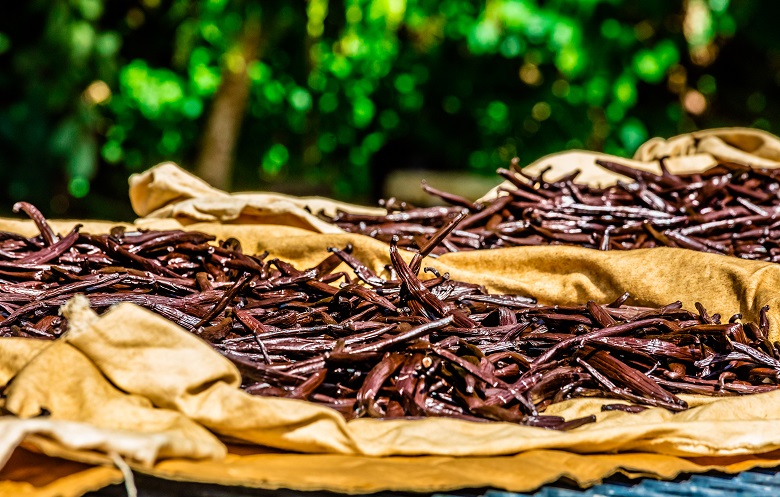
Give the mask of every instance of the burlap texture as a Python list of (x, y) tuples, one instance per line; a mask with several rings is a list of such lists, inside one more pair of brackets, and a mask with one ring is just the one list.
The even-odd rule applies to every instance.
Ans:
[(780, 139), (773, 135), (763, 130), (735, 127), (704, 130), (681, 135), (665, 140), (661, 138), (653, 138), (641, 146), (634, 155), (634, 159), (641, 161), (652, 161), (666, 156), (677, 157), (697, 155), (709, 155), (721, 161), (734, 162), (756, 167), (769, 168), (778, 167), (780, 163)]
[[(595, 413), (599, 421), (565, 434), (503, 423), (473, 423), (444, 419), (382, 421), (363, 419), (346, 422), (334, 411), (294, 400), (250, 397), (238, 390), (238, 374), (231, 364), (198, 339), (165, 320), (131, 304), (122, 304), (98, 319), (82, 305), (70, 308), (72, 330), (56, 343), (0, 339), (0, 381), (8, 385), (5, 407), (13, 415), (5, 423), (39, 423), (13, 429), (20, 436), (0, 438), (0, 461), (17, 458), (17, 443), (56, 457), (106, 464), (104, 453), (118, 453), (138, 469), (170, 478), (252, 486), (361, 492), (385, 489), (427, 491), (476, 486), (529, 490), (565, 475), (586, 486), (617, 471), (670, 477), (682, 471), (703, 471), (713, 467), (730, 472), (780, 462), (780, 396), (776, 393), (724, 399), (685, 397), (695, 407), (677, 415), (656, 408), (639, 414), (600, 411), (603, 400), (579, 399), (552, 406), (547, 412), (572, 417)], [(689, 308), (697, 301), (725, 316), (738, 312), (755, 321), (760, 306), (771, 305), (772, 339), (780, 338), (780, 305), (775, 290), (780, 282), (780, 266), (676, 249), (655, 249), (607, 253), (575, 247), (553, 246), (449, 254), (424, 262), (457, 278), (486, 285), (491, 291), (524, 293), (544, 303), (570, 304), (592, 299), (605, 302), (629, 290), (637, 304), (663, 305), (679, 299)], [(166, 165), (136, 179), (130, 196), (139, 213), (156, 213), (136, 223), (138, 227), (195, 229), (240, 239), (246, 251), (265, 251), (305, 268), (327, 256), (325, 248), (353, 243), (356, 255), (379, 272), (388, 261), (385, 243), (323, 227), (306, 209), (351, 207), (304, 200), (262, 215), (262, 196), (228, 196)], [(593, 155), (577, 152), (540, 160), (532, 168), (552, 166), (551, 178), (579, 156), (585, 179), (593, 183), (615, 181), (593, 165)], [(706, 140), (694, 140), (694, 144), (672, 148), (688, 156), (672, 163), (672, 170), (691, 172), (712, 166), (717, 160), (697, 147)], [(58, 489), (61, 495), (78, 495), (91, 485), (117, 480), (115, 469), (101, 472), (75, 472), (70, 490)], [(23, 488), (25, 495), (48, 495), (52, 486), (0, 480), (0, 495)], [(641, 163), (629, 163), (652, 171), (652, 153), (666, 155), (661, 143), (643, 152)], [(302, 454), (225, 447), (224, 441), (238, 441)], [(33, 234), (30, 222), (0, 221), (0, 229)], [(752, 149), (769, 157), (773, 141), (768, 139)], [(70, 438), (53, 436), (59, 424), (69, 422)], [(90, 223), (84, 231), (105, 231), (114, 223)], [(48, 419), (19, 420), (38, 415), (43, 407), (52, 414)], [(733, 138), (715, 138), (746, 154)], [(51, 223), (64, 232), (74, 222)]]
[[(654, 454), (612, 454), (580, 455), (564, 451), (536, 450), (512, 456), (482, 457), (445, 457), (433, 456), (378, 458), (359, 456), (281, 454), (244, 446), (229, 446), (229, 452), (225, 459), (200, 461), (173, 459), (162, 461), (152, 468), (136, 468), (139, 472), (176, 481), (214, 483), (269, 489), (285, 488), (302, 491), (322, 490), (358, 494), (389, 490), (405, 492), (433, 492), (470, 488), (493, 487), (519, 492), (532, 491), (542, 485), (565, 478), (583, 487), (589, 487), (616, 473), (632, 478), (647, 477), (670, 479), (681, 473), (698, 473), (712, 470), (734, 473), (757, 467), (772, 467), (780, 464), (780, 454), (774, 453), (761, 456), (738, 456), (723, 458), (684, 458)], [(122, 480), (119, 471), (106, 466), (91, 466), (67, 460), (73, 456), (53, 446), (45, 450), (50, 456), (43, 455), (40, 448), (30, 442), (27, 449), (18, 449), (8, 463), (0, 472), (0, 496), (27, 497), (74, 497)]]
[[(633, 168), (658, 174), (661, 172), (659, 159), (666, 158), (665, 165), (670, 172), (677, 174), (689, 174), (705, 171), (720, 162), (732, 162), (762, 168), (774, 168), (780, 166), (780, 138), (761, 130), (735, 127), (705, 130), (681, 135), (668, 139), (654, 138), (641, 145), (631, 160), (602, 153), (578, 150), (556, 153), (538, 159), (523, 168), (528, 175), (537, 175), (549, 168), (543, 178), (552, 182), (579, 169), (580, 173), (574, 181), (581, 184), (604, 187), (613, 185), (619, 181), (632, 182), (631, 178), (610, 171), (596, 164), (596, 160), (614, 161)], [(481, 198), (488, 199), (495, 197), (502, 188), (514, 189), (510, 182), (504, 182)]]
[(14, 451), (7, 463), (0, 470), (0, 497), (76, 497), (122, 481), (122, 473), (113, 467), (82, 463), (66, 459), (42, 455), (29, 441), (25, 444), (34, 451), (18, 448)]
[(171, 163), (162, 163), (142, 173), (131, 176), (129, 193), (132, 206), (139, 216), (154, 219), (174, 218), (185, 224), (196, 222), (220, 222), (224, 223), (277, 225), (298, 227), (321, 233), (337, 233), (342, 231), (333, 225), (323, 221), (313, 214), (322, 211), (332, 215), (339, 209), (347, 209), (353, 212), (381, 214), (383, 210), (343, 203), (318, 197), (296, 197), (274, 193), (258, 192), (229, 194), (210, 186), (202, 180)]
[[(567, 433), (501, 423), (474, 423), (448, 419), (401, 420), (383, 421), (360, 419), (347, 422), (336, 412), (307, 402), (245, 395), (238, 388), (240, 380), (237, 370), (203, 341), (156, 314), (131, 304), (120, 304), (99, 318), (82, 301), (69, 304), (64, 311), (71, 323), (70, 331), (60, 340), (50, 344), (21, 367), (6, 390), (6, 409), (21, 417), (35, 416), (45, 407), (54, 419), (82, 421), (100, 428), (167, 435), (169, 441), (158, 457), (188, 455), (200, 458), (224, 455), (221, 446), (203, 427), (221, 436), (278, 449), (312, 453), (356, 454), (374, 456), (419, 455), (491, 456), (513, 454), (536, 449), (563, 449), (581, 453), (640, 451), (687, 456), (723, 456), (769, 452), (780, 448), (780, 393), (718, 399), (686, 397), (692, 405), (704, 404), (677, 415), (662, 409), (651, 409), (639, 414), (599, 411), (605, 400), (577, 399), (552, 406), (548, 411), (569, 419), (595, 413), (600, 421)], [(712, 294), (711, 311), (729, 311), (723, 296), (730, 296), (735, 306), (756, 273), (743, 270), (757, 263), (724, 257), (702, 263), (700, 255), (686, 250), (652, 250), (620, 253), (625, 258), (614, 272), (623, 274), (625, 267), (653, 265), (657, 272), (671, 276), (655, 301), (651, 292), (644, 295), (655, 306), (700, 288), (703, 295)], [(597, 251), (567, 247), (569, 264), (561, 266), (557, 286), (564, 303), (599, 296), (600, 280), (586, 284), (585, 267), (610, 267), (614, 260)], [(499, 266), (502, 282), (521, 281), (529, 264), (510, 255), (518, 249), (495, 252), (475, 252), (458, 255), (472, 257), (459, 264), (447, 265), (447, 258), (435, 265), (441, 269), (470, 268), (487, 273)], [(762, 292), (776, 286), (780, 267), (760, 262), (760, 281), (753, 306), (775, 301), (774, 291)], [(680, 275), (680, 269), (700, 275), (707, 269), (712, 276), (708, 291)], [(507, 252), (515, 264), (500, 259), (488, 262)], [(16, 351), (19, 340), (8, 340)], [(283, 242), (299, 245), (295, 239)], [(555, 278), (548, 272), (548, 284)]]
[[(185, 225), (197, 222), (215, 222), (235, 224), (271, 224), (297, 227), (321, 233), (340, 233), (339, 228), (321, 220), (315, 214), (323, 212), (331, 216), (338, 209), (359, 213), (381, 214), (383, 210), (338, 202), (318, 197), (294, 197), (272, 193), (258, 192), (229, 194), (213, 187), (172, 163), (163, 163), (130, 178), (130, 197), (133, 208), (139, 216), (149, 219), (175, 219)], [(581, 172), (574, 182), (604, 187), (613, 185), (618, 181), (631, 182), (631, 179), (601, 167), (595, 161), (599, 159), (616, 162), (648, 172), (661, 173), (659, 159), (666, 158), (666, 166), (670, 172), (682, 174), (700, 172), (710, 168), (720, 162), (735, 162), (756, 167), (774, 168), (780, 166), (780, 139), (762, 130), (735, 127), (697, 131), (668, 139), (654, 138), (639, 147), (631, 160), (597, 152), (574, 150), (551, 154), (526, 165), (524, 169), (530, 175), (539, 174), (549, 167), (544, 178), (552, 182), (577, 170)], [(509, 182), (503, 182), (481, 198), (486, 200), (497, 196), (500, 188), (514, 188)]]
[[(12, 427), (29, 424), (27, 445), (54, 456), (95, 464), (108, 461), (100, 453), (119, 453), (143, 472), (174, 479), (277, 488), (316, 489), (356, 492), (385, 489), (430, 491), (482, 485), (524, 491), (565, 476), (587, 486), (616, 471), (667, 477), (682, 471), (703, 471), (712, 468), (735, 471), (755, 466), (780, 464), (780, 426), (780, 395), (768, 394), (725, 399), (685, 397), (695, 408), (675, 415), (658, 408), (634, 415), (620, 412), (601, 413), (599, 399), (574, 400), (552, 406), (548, 412), (569, 417), (595, 413), (600, 421), (565, 434), (503, 423), (475, 423), (442, 419), (411, 421), (344, 420), (336, 412), (308, 403), (294, 400), (252, 397), (237, 390), (237, 371), (205, 343), (160, 317), (131, 304), (121, 304), (98, 319), (85, 306), (68, 311), (74, 326), (62, 340), (50, 344), (19, 370), (8, 390), (7, 409), (21, 416), (38, 414), (43, 407), (52, 412), (48, 419), (8, 419)], [(326, 455), (290, 455), (261, 449), (235, 448), (225, 456), (225, 447), (194, 427), (196, 423), (224, 437), (271, 447)], [(70, 425), (66, 420), (79, 411), (88, 425)], [(79, 490), (91, 480), (79, 478), (72, 484)], [(202, 447), (213, 448), (212, 458), (196, 462), (207, 453)], [(398, 478), (411, 467), (418, 468), (407, 479)], [(99, 472), (93, 477), (116, 478), (114, 473)], [(194, 422), (170, 422), (176, 414)], [(14, 446), (5, 445), (7, 458)], [(78, 381), (80, 389), (66, 385)], [(159, 462), (151, 467), (156, 452)]]

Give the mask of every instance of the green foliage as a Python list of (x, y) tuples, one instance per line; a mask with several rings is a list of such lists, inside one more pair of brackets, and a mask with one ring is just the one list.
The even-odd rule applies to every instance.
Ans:
[[(773, 38), (775, 3), (708, 0), (681, 2), (635, 2), (628, 0), (440, 0), (311, 0), (304, 2), (232, 0), (145, 0), (121, 4), (102, 0), (61, 0), (25, 3), (15, 21), (0, 23), (0, 196), (6, 202), (32, 199), (55, 214), (127, 217), (125, 176), (167, 159), (193, 165), (210, 106), (225, 71), (249, 74), (250, 91), (241, 138), (237, 146), (234, 185), (239, 189), (266, 188), (280, 182), (320, 185), (320, 193), (364, 201), (388, 159), (412, 162), (419, 155), (430, 165), (490, 174), (517, 154), (524, 163), (565, 148), (588, 148), (628, 156), (648, 137), (728, 124), (771, 128), (780, 66), (780, 43)], [(260, 23), (258, 58), (247, 62), (242, 34), (248, 22)]]

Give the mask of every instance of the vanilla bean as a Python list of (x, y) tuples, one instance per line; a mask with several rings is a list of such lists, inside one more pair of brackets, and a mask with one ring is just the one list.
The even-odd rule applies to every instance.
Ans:
[[(488, 243), (531, 230), (539, 240), (585, 240), (590, 230), (613, 227), (607, 244), (640, 244), (630, 237), (660, 238), (684, 245), (689, 238), (710, 248), (728, 244), (717, 216), (706, 217), (707, 228), (679, 236), (680, 216), (664, 193), (664, 188), (683, 190), (691, 185), (670, 175), (656, 186), (624, 187), (610, 198), (621, 203), (633, 193), (642, 194), (645, 208), (621, 204), (609, 222), (591, 190), (565, 180), (560, 192), (568, 199), (560, 205), (550, 190), (557, 184), (532, 179), (543, 193), (528, 217), (510, 219), (531, 191), (523, 188), (525, 197), (507, 195), (490, 206), (472, 206), (465, 200), (447, 196), (459, 207), (418, 210), (408, 206), (387, 216), (342, 216), (366, 223), (381, 222), (390, 242), (389, 280), (353, 255), (351, 246), (331, 249), (316, 267), (303, 269), (281, 260), (245, 254), (234, 238), (220, 243), (198, 232), (113, 230), (108, 234), (79, 233), (78, 227), (62, 238), (54, 234), (41, 214), (29, 204), (19, 207), (33, 217), (42, 234), (32, 238), (0, 232), (0, 335), (52, 340), (63, 334), (67, 324), (57, 309), (77, 293), (84, 294), (98, 314), (123, 301), (140, 305), (194, 333), (235, 364), (243, 376), (243, 387), (248, 393), (302, 399), (332, 407), (348, 418), (446, 416), (474, 421), (497, 420), (550, 429), (572, 429), (595, 420), (591, 416), (569, 420), (541, 414), (551, 403), (588, 396), (623, 399), (633, 405), (607, 405), (604, 409), (636, 412), (649, 406), (679, 411), (687, 407), (674, 393), (691, 392), (712, 395), (742, 395), (776, 390), (780, 381), (780, 352), (768, 339), (769, 321), (766, 308), (761, 308), (759, 323), (742, 322), (736, 315), (726, 323), (697, 303), (695, 313), (684, 310), (678, 301), (659, 308), (627, 306), (628, 293), (605, 305), (594, 302), (569, 306), (540, 306), (527, 296), (490, 294), (482, 286), (456, 280), (427, 266), (431, 279), (421, 280), (418, 274), (426, 255)], [(708, 178), (706, 198), (717, 198), (726, 183), (742, 176)], [(748, 206), (756, 219), (731, 225), (748, 227), (765, 221), (756, 210), (771, 211), (754, 196)], [(399, 249), (412, 231), (420, 244), (409, 265)], [(402, 224), (427, 223), (425, 230), (393, 229), (390, 221)], [(332, 273), (344, 261), (353, 273)], [(653, 226), (637, 217), (652, 214)], [(706, 234), (721, 236), (714, 241), (702, 237)]]
[[(511, 183), (512, 187), (500, 187), (497, 197), (478, 203), (422, 185), (425, 191), (454, 205), (449, 207), (407, 208), (400, 212), (369, 216), (340, 213), (333, 217), (321, 216), (347, 231), (375, 237), (386, 242), (397, 236), (399, 246), (428, 254), (518, 246), (557, 244), (577, 245), (602, 250), (627, 250), (664, 245), (758, 260), (780, 262), (780, 256), (771, 252), (780, 227), (780, 171), (771, 169), (755, 169), (737, 164), (722, 164), (699, 174), (673, 175), (662, 165), (661, 175), (635, 169), (615, 162), (598, 160), (600, 166), (633, 179), (634, 183), (619, 182), (614, 186), (603, 188), (573, 184), (576, 172), (552, 182), (527, 176), (513, 164), (513, 170), (498, 169), (497, 173)], [(452, 222), (457, 208), (468, 214), (453, 234), (437, 241), (436, 248), (428, 246), (429, 235)], [(410, 264), (415, 272), (420, 257)]]

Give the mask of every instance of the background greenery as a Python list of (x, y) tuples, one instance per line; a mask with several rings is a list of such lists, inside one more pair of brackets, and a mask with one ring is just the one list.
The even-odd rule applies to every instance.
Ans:
[(96, 0), (33, 0), (8, 6), (0, 19), (0, 206), (5, 216), (14, 200), (32, 200), (50, 215), (130, 219), (126, 177), (166, 159), (202, 172), (216, 144), (203, 136), (215, 136), (229, 150), (207, 168), (217, 184), (234, 190), (267, 189), (324, 194), (351, 201), (372, 202), (385, 173), (394, 166), (468, 170), (486, 176), (518, 154), (524, 163), (554, 151), (579, 147), (628, 156), (647, 138), (730, 124), (779, 131), (780, 38), (777, 34), (778, 2), (739, 0), (640, 1), (636, 0), (347, 0), (343, 1), (175, 0), (112, 1)]

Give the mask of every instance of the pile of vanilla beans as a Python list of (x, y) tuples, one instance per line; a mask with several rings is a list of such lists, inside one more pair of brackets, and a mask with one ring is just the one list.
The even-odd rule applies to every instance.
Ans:
[(608, 189), (575, 184), (577, 172), (553, 182), (544, 181), (545, 170), (537, 177), (528, 176), (513, 161), (511, 170), (499, 169), (498, 174), (510, 182), (513, 188), (501, 188), (498, 198), (479, 203), (423, 185), (425, 191), (450, 203), (452, 207), (417, 208), (393, 199), (382, 202), (389, 214), (380, 216), (341, 212), (332, 218), (324, 217), (346, 231), (368, 235), (387, 242), (397, 235), (401, 247), (416, 251), (430, 235), (464, 210), (469, 214), (432, 254), (437, 255), (448, 252), (506, 247), (557, 244), (576, 245), (604, 250), (623, 250), (668, 246), (736, 256), (740, 258), (780, 262), (780, 170), (755, 169), (732, 163), (719, 165), (700, 174), (678, 175), (669, 173), (661, 160), (662, 174), (658, 175), (612, 162), (597, 160), (599, 166), (633, 179), (632, 183), (619, 182)]
[[(253, 394), (303, 399), (335, 408), (349, 418), (364, 416), (383, 418), (444, 416), (473, 420), (498, 420), (556, 429), (572, 429), (595, 418), (567, 419), (541, 414), (549, 404), (580, 396), (614, 399), (603, 408), (637, 412), (651, 405), (678, 411), (688, 407), (676, 394), (685, 393), (725, 396), (765, 392), (777, 389), (780, 372), (780, 344), (768, 340), (769, 325), (764, 307), (759, 323), (742, 323), (738, 314), (725, 322), (698, 305), (695, 313), (682, 309), (679, 302), (660, 308), (626, 306), (627, 293), (608, 305), (541, 306), (525, 296), (490, 294), (478, 285), (457, 281), (428, 267), (425, 280), (418, 277), (424, 257), (446, 239), (467, 214), (461, 213), (422, 243), (409, 262), (402, 258), (394, 238), (389, 248), (391, 264), (379, 275), (352, 256), (349, 248), (334, 248), (317, 266), (301, 270), (281, 260), (243, 253), (239, 242), (231, 238), (218, 244), (207, 234), (184, 231), (127, 231), (117, 227), (107, 234), (82, 234), (77, 227), (63, 236), (54, 233), (38, 210), (24, 202), (16, 205), (36, 222), (41, 234), (32, 238), (0, 232), (0, 336), (56, 339), (67, 327), (57, 309), (75, 294), (85, 294), (98, 313), (119, 302), (132, 302), (153, 311), (196, 334), (237, 365), (243, 376), (243, 389)], [(351, 271), (337, 271), (344, 263)]]

